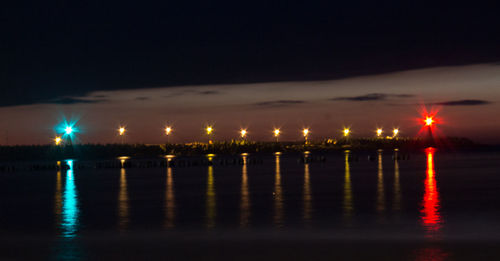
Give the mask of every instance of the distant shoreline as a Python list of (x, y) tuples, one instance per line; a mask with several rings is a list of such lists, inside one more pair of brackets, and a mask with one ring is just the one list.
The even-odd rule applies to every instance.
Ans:
[(54, 145), (40, 145), (0, 146), (0, 162), (8, 162), (32, 160), (58, 160), (71, 158), (78, 159), (109, 159), (124, 156), (139, 158), (155, 158), (164, 155), (189, 156), (212, 154), (221, 154), (234, 155), (244, 153), (305, 152), (306, 151), (323, 153), (347, 150), (357, 151), (392, 150), (397, 149), (404, 152), (416, 152), (428, 147), (435, 147), (442, 150), (453, 151), (476, 150), (500, 150), (498, 146), (477, 144), (466, 138), (449, 138), (433, 141), (418, 139), (404, 138), (388, 140), (389, 139), (352, 139), (303, 142), (257, 142), (238, 140), (234, 141), (214, 142), (213, 144), (201, 143), (171, 144), (79, 144), (58, 146)]

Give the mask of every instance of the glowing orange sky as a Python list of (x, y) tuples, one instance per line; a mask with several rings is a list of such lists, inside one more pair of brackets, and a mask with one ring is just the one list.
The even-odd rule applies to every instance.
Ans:
[(256, 140), (273, 140), (272, 127), (281, 127), (281, 140), (303, 140), (302, 127), (310, 127), (310, 140), (325, 137), (340, 137), (342, 126), (351, 126), (353, 136), (374, 136), (376, 127), (383, 127), (386, 135), (395, 127), (400, 127), (402, 136), (415, 136), (421, 127), (414, 119), (419, 116), (418, 105), (470, 100), (481, 101), (485, 103), (441, 105), (439, 115), (443, 122), (439, 126), (443, 134), (451, 136), (465, 136), (481, 142), (500, 143), (500, 123), (498, 119), (500, 92), (500, 66), (495, 64), (479, 64), (466, 66), (432, 68), (327, 81), (309, 82), (292, 82), (174, 87), (119, 91), (102, 91), (91, 93), (84, 97), (73, 97), (91, 102), (62, 105), (52, 104), (41, 104), (0, 108), (0, 143), (4, 145), (7, 134), (9, 144), (39, 144), (50, 143), (55, 134), (53, 128), (63, 116), (78, 117), (82, 132), (79, 136), (81, 142), (102, 143), (119, 142), (117, 127), (124, 124), (127, 128), (126, 142), (160, 143), (165, 141), (164, 128), (168, 124), (172, 125), (174, 130), (169, 141), (176, 142), (204, 141), (203, 128), (209, 123), (214, 125), (216, 140), (238, 138), (240, 126), (248, 128), (248, 138)]

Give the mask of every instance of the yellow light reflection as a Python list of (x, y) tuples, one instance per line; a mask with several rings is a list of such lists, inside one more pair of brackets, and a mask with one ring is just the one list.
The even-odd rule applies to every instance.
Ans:
[[(312, 217), (312, 194), (310, 180), (309, 164), (305, 162), (304, 167), (304, 177), (303, 198), (303, 215), (304, 221), (306, 225), (309, 225)], [(307, 162), (308, 155), (305, 156)]]
[(119, 220), (118, 225), (120, 230), (124, 230), (127, 229), (129, 221), (129, 207), (127, 186), (126, 171), (124, 167), (123, 166), (125, 162), (125, 159), (121, 159), (122, 168), (120, 170), (120, 179), (118, 199), (118, 216)]
[(352, 222), (352, 218), (354, 209), (353, 202), (353, 195), (351, 185), (350, 171), (349, 160), (349, 156), (350, 152), (351, 151), (347, 150), (344, 152), (345, 160), (345, 168), (344, 185), (343, 206), (343, 214), (345, 222), (349, 224)]
[(241, 199), (240, 208), (241, 212), (240, 221), (240, 226), (242, 227), (246, 227), (249, 225), (250, 209), (250, 198), (248, 185), (247, 168), (247, 157), (248, 156), (244, 155), (242, 156), (243, 162), (242, 170), (241, 191)]
[[(211, 229), (215, 227), (216, 209), (216, 195), (214, 185), (214, 181), (213, 166), (209, 165), (208, 168), (207, 188), (206, 195), (206, 225), (208, 229)], [(213, 158), (209, 157), (209, 161)]]
[(377, 186), (377, 192), (376, 209), (379, 216), (379, 221), (383, 221), (384, 217), (385, 207), (385, 193), (384, 188), (383, 167), (382, 152), (380, 149), (378, 152), (378, 165)]
[[(166, 186), (165, 203), (165, 228), (173, 228), (174, 226), (175, 214), (175, 205), (174, 184), (172, 170), (173, 169), (169, 166), (168, 165), (167, 170)], [(167, 158), (167, 161), (171, 160), (171, 158)]]
[(394, 163), (394, 195), (393, 210), (398, 213), (401, 209), (401, 195), (400, 180), (399, 165), (398, 156), (398, 152), (396, 151), (394, 155), (395, 158)]
[(277, 227), (282, 227), (283, 225), (283, 214), (284, 216), (283, 201), (284, 203), (282, 188), (281, 183), (280, 162), (280, 154), (275, 154), (275, 162), (276, 166), (275, 171), (275, 183), (273, 195), (274, 199), (274, 205), (275, 210), (274, 217), (274, 222)]
[(61, 215), (63, 202), (62, 197), (62, 181), (61, 174), (62, 176), (61, 167), (61, 162), (57, 160), (57, 168), (56, 181), (55, 202), (55, 209), (54, 209), (56, 220), (56, 224), (59, 224), (61, 221)]

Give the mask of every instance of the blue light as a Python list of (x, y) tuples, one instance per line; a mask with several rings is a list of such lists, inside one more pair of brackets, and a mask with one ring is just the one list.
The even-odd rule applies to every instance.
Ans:
[(67, 144), (73, 144), (75, 141), (77, 137), (74, 135), (80, 132), (80, 128), (76, 126), (78, 119), (73, 119), (69, 120), (69, 121), (64, 118), (63, 118), (62, 122), (53, 128), (58, 135), (61, 135), (61, 138), (68, 142)]
[(70, 126), (67, 126), (65, 129), (65, 133), (68, 135), (72, 134), (73, 130), (74, 129)]

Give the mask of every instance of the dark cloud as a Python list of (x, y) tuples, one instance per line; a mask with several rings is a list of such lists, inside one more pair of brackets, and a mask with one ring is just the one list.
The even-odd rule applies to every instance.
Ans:
[(340, 100), (351, 101), (373, 101), (384, 100), (388, 98), (409, 98), (414, 96), (415, 95), (407, 94), (396, 94), (376, 93), (370, 93), (372, 94), (368, 94), (359, 96), (343, 97), (338, 97), (332, 98), (329, 100), (336, 101)]
[(106, 101), (105, 99), (91, 100), (78, 98), (72, 97), (63, 97), (55, 99), (42, 103), (51, 104), (63, 104), (67, 105), (72, 104), (89, 104), (100, 103)]
[(465, 4), (456, 1), (451, 6), (444, 1), (433, 1), (433, 8), (410, 1), (395, 1), (389, 5), (371, 1), (312, 1), (304, 2), (292, 1), (285, 6), (266, 1), (244, 5), (234, 0), (230, 4), (225, 1), (158, 1), (154, 4), (132, 1), (97, 1), (30, 1), (29, 6), (20, 1), (5, 1), (2, 14), (2, 41), (0, 52), (0, 106), (8, 106), (39, 103), (51, 99), (54, 93), (67, 97), (81, 97), (93, 92), (176, 86), (186, 86), (224, 84), (329, 80), (423, 68), (494, 62), (500, 61), (500, 39), (497, 1), (469, 1)]
[(203, 95), (211, 95), (218, 94), (221, 92), (217, 91), (210, 90), (206, 91), (199, 91), (198, 94)]
[(162, 97), (168, 98), (180, 96), (189, 94), (196, 95), (214, 95), (222, 93), (220, 91), (212, 90), (206, 90), (202, 91), (198, 90), (184, 90), (186, 91), (182, 91), (174, 92), (170, 94), (169, 94)]
[(301, 104), (305, 103), (305, 101), (299, 100), (278, 100), (274, 101), (269, 101), (256, 103), (253, 105), (258, 106), (272, 106), (270, 107), (279, 106), (285, 106), (290, 105)]
[(148, 100), (151, 98), (147, 97), (136, 97), (135, 100), (140, 100), (141, 101)]
[(467, 99), (463, 99), (465, 100), (458, 100), (450, 101), (435, 103), (436, 105), (451, 106), (469, 106), (486, 105), (491, 103), (491, 102), (483, 100)]

